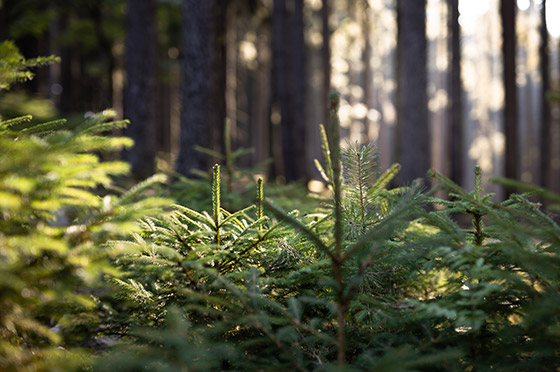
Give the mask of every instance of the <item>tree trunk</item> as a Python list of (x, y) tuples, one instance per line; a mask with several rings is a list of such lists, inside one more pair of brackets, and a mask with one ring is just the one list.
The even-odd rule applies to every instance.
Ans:
[(211, 25), (213, 26), (211, 32), (212, 38), (210, 41), (209, 57), (210, 55), (211, 71), (210, 79), (211, 85), (210, 89), (211, 97), (210, 123), (211, 133), (211, 148), (218, 152), (224, 153), (224, 133), (226, 114), (226, 100), (225, 96), (226, 88), (226, 46), (227, 42), (226, 37), (227, 30), (226, 23), (227, 5), (218, 0), (213, 0)]
[[(560, 146), (555, 145), (551, 149), (550, 178), (547, 187), (552, 191), (560, 195)], [(560, 109), (560, 102), (557, 97), (555, 101), (551, 102), (556, 113), (551, 119), (551, 143), (556, 144), (560, 143), (560, 119), (558, 112)], [(558, 53), (556, 57), (560, 59), (560, 41), (557, 40), (556, 52)], [(560, 73), (558, 69), (556, 73)], [(556, 85), (557, 90), (558, 85)]]
[(550, 188), (551, 170), (551, 161), (553, 157), (552, 151), (552, 146), (551, 117), (550, 104), (547, 95), (550, 90), (550, 84), (549, 42), (548, 30), (546, 20), (546, 9), (547, 1), (543, 0), (541, 12), (540, 39), (541, 37), (540, 54), (540, 62), (542, 82), (542, 110), (541, 139), (541, 187)]
[[(105, 72), (104, 77), (108, 80), (100, 82), (103, 89), (101, 89), (99, 93), (99, 101), (102, 108), (113, 107), (113, 73), (116, 63), (112, 50), (113, 46), (113, 40), (104, 32), (103, 23), (105, 16), (102, 10), (102, 4), (97, 2), (92, 5), (90, 18), (93, 19), (96, 34), (100, 48), (99, 52), (104, 60)], [(154, 35), (154, 49), (157, 42)], [(154, 31), (148, 31), (155, 33), (155, 24), (154, 27)], [(155, 58), (154, 60), (154, 70), (155, 68)]]
[(258, 28), (257, 41), (257, 58), (258, 68), (255, 72), (255, 78), (253, 82), (255, 95), (252, 107), (253, 125), (253, 144), (255, 151), (253, 159), (254, 165), (262, 162), (270, 158), (271, 154), (270, 137), (271, 128), (270, 127), (270, 112), (269, 112), (271, 97), (271, 71), (270, 42), (270, 29), (264, 20), (260, 20)]
[(516, 71), (516, 29), (515, 25), (516, 19), (516, 2), (509, 0), (501, 0), (501, 5), (500, 10), (502, 26), (502, 34), (503, 40), (502, 44), (503, 74), (505, 99), (504, 116), (504, 128), (506, 140), (505, 151), (505, 177), (513, 179), (519, 179), (519, 168), (520, 164), (517, 113), (518, 115), (517, 100)]
[(305, 133), (305, 62), (304, 55), (305, 49), (303, 29), (303, 0), (275, 0), (272, 17), (273, 29), (273, 38), (272, 42), (273, 54), (273, 82), (274, 86), (273, 101), (279, 111), (280, 118), (283, 172), (286, 181), (294, 181), (299, 179), (306, 178)]
[(462, 185), (464, 147), (463, 142), (462, 113), (462, 94), (461, 71), (461, 52), (459, 16), (458, 4), (459, 0), (448, 0), (448, 4), (449, 26), (448, 24), (449, 33), (450, 69), (448, 86), (449, 86), (450, 101), (448, 117), (450, 129), (450, 136), (448, 152), (450, 156), (450, 178), (457, 184)]
[[(330, 9), (329, 9), (328, 0), (323, 0), (322, 3), (321, 15), (322, 25), (322, 42), (321, 53), (323, 77), (322, 82), (322, 121), (323, 125), (327, 126), (329, 121), (329, 96), (331, 88), (330, 86), (331, 68), (330, 57), (331, 59), (330, 42), (330, 38), (331, 34), (329, 24)], [(366, 38), (366, 51), (369, 44), (369, 39)], [(369, 66), (369, 58), (365, 57), (368, 64)], [(327, 128), (328, 132), (330, 133), (329, 128)]]
[(397, 158), (402, 167), (397, 180), (400, 184), (408, 183), (417, 178), (424, 177), (430, 166), (430, 136), (428, 124), (427, 89), (427, 48), (425, 23), (426, 13), (426, 0), (397, 0), (398, 45), (397, 54), (398, 81), (397, 92), (398, 98), (397, 107), (398, 115), (396, 144)]
[(147, 0), (141, 1), (127, 0), (127, 7), (126, 66), (126, 80), (124, 106), (124, 117), (130, 120), (131, 124), (124, 133), (135, 141), (135, 146), (125, 154), (127, 159), (131, 164), (133, 173), (136, 177), (144, 178), (152, 174), (154, 170), (156, 143), (155, 117), (156, 71), (156, 5), (155, 0)]
[(176, 167), (178, 172), (188, 176), (192, 170), (207, 170), (210, 165), (210, 159), (205, 155), (195, 150), (196, 145), (212, 149), (219, 152), (222, 146), (225, 115), (225, 17), (226, 9), (216, 0), (199, 1), (195, 0), (183, 0), (183, 26), (182, 30), (183, 44), (181, 131), (181, 141), (179, 155)]

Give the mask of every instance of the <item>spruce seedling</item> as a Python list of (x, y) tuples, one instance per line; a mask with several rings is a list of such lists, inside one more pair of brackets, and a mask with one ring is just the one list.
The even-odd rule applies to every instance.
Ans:
[[(322, 144), (326, 167), (324, 168), (316, 161), (317, 166), (322, 176), (328, 183), (333, 196), (332, 214), (321, 222), (315, 223), (312, 228), (302, 223), (295, 217), (282, 212), (270, 202), (266, 202), (268, 208), (280, 219), (295, 228), (322, 253), (328, 257), (332, 271), (333, 286), (336, 314), (336, 333), (337, 365), (343, 368), (347, 362), (347, 345), (346, 330), (348, 323), (347, 314), (363, 276), (369, 267), (375, 264), (374, 259), (394, 234), (405, 226), (403, 222), (408, 220), (415, 210), (418, 203), (418, 185), (415, 185), (401, 197), (394, 191), (385, 192), (384, 188), (399, 170), (399, 165), (394, 165), (375, 182), (375, 155), (371, 145), (347, 151), (342, 156), (340, 144), (338, 110), (341, 98), (337, 92), (330, 95), (330, 139), (326, 136), (325, 128), (321, 126)], [(316, 230), (317, 224), (332, 220), (333, 226), (332, 231), (333, 239), (324, 239), (322, 234)], [(349, 178), (346, 184), (343, 178), (342, 165), (343, 161)], [(350, 234), (356, 222), (360, 225), (356, 236)], [(395, 205), (389, 211), (387, 195), (391, 198), (391, 203)], [(357, 220), (351, 215), (355, 209), (359, 210)], [(377, 210), (377, 206), (383, 206), (382, 212)]]
[(490, 194), (482, 195), (482, 190), (481, 181), (482, 171), (478, 165), (474, 168), (475, 180), (475, 187), (472, 193), (468, 193), (448, 178), (434, 170), (430, 170), (429, 175), (437, 179), (451, 191), (450, 195), (458, 199), (458, 202), (439, 201), (440, 204), (453, 208), (447, 212), (461, 212), (469, 214), (472, 218), (472, 222), (473, 230), (468, 232), (472, 234), (475, 246), (482, 246), (485, 238), (483, 218), (489, 214), (493, 206), (491, 200), (495, 194)]
[(345, 316), (349, 301), (345, 296), (345, 287), (342, 269), (343, 269), (344, 258), (342, 248), (342, 181), (340, 143), (338, 110), (340, 103), (340, 97), (339, 93), (335, 92), (329, 96), (330, 101), (329, 110), (330, 114), (330, 118), (332, 158), (332, 182), (334, 197), (335, 208), (334, 212), (335, 234), (335, 248), (334, 259), (332, 263), (334, 275), (337, 285), (336, 291), (337, 305), (337, 321), (338, 325), (337, 346), (337, 358), (339, 366), (342, 367), (346, 364), (346, 346), (345, 329), (346, 321)]

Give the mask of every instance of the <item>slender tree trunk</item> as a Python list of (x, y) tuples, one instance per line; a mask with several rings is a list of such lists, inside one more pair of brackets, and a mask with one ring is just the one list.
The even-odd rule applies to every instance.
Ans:
[(224, 153), (224, 133), (226, 114), (226, 99), (225, 95), (226, 89), (226, 48), (227, 40), (226, 36), (227, 30), (226, 25), (227, 5), (219, 0), (214, 0), (212, 10), (212, 18), (211, 22), (212, 28), (211, 32), (212, 38), (210, 41), (211, 85), (210, 89), (211, 97), (210, 123), (211, 129), (211, 146), (213, 150)]
[[(331, 88), (330, 86), (331, 68), (330, 60), (331, 56), (330, 43), (330, 38), (331, 34), (329, 24), (330, 9), (329, 7), (328, 0), (323, 0), (322, 3), (321, 15), (322, 25), (322, 41), (323, 41), (321, 49), (322, 69), (323, 74), (322, 85), (322, 112), (323, 117), (322, 121), (323, 125), (328, 126), (329, 120), (329, 96)], [(328, 127), (327, 130), (331, 130)]]
[(10, 16), (9, 18), (11, 11), (11, 5), (12, 1), (10, 0), (5, 0), (1, 2), (0, 3), (0, 40), (5, 40), (9, 39), (9, 34), (8, 23)]
[(303, 0), (275, 0), (273, 11), (273, 38), (272, 42), (274, 66), (273, 71), (274, 95), (274, 102), (279, 110), (280, 117), (282, 152), (283, 172), (287, 181), (294, 181), (299, 179), (306, 178), (305, 133), (305, 62), (304, 55), (305, 49), (303, 29)]
[(131, 164), (134, 175), (143, 178), (151, 175), (154, 171), (156, 140), (155, 94), (156, 90), (156, 48), (157, 44), (156, 35), (156, 0), (145, 0), (141, 1), (127, 0), (126, 79), (124, 106), (124, 117), (132, 122), (124, 133), (135, 141), (135, 146), (126, 153), (126, 158)]
[[(79, 98), (73, 95), (73, 87), (74, 83), (72, 70), (73, 60), (74, 60), (71, 48), (67, 46), (62, 46), (60, 55), (61, 59), (60, 65), (61, 73), (60, 81), (62, 86), (62, 92), (61, 92), (59, 109), (62, 114), (67, 114), (75, 110), (76, 104)], [(66, 25), (66, 20), (62, 18), (57, 21), (60, 24), (59, 29), (63, 30)]]
[(157, 108), (156, 112), (158, 120), (157, 133), (156, 135), (157, 139), (157, 151), (165, 153), (167, 155), (171, 153), (171, 127), (170, 123), (171, 109), (171, 99), (170, 95), (171, 89), (169, 81), (162, 81), (157, 83), (157, 98), (156, 96)]
[[(560, 194), (560, 146), (555, 145), (551, 150), (551, 161), (550, 176), (549, 183), (547, 187), (555, 193)], [(558, 113), (551, 118), (551, 143), (556, 144), (560, 143), (560, 119)], [(560, 110), (560, 103), (557, 99), (555, 102), (551, 102), (554, 106), (555, 110)], [(556, 58), (560, 58), (560, 40), (557, 45), (556, 50), (558, 54)]]
[[(373, 82), (373, 72), (371, 64), (372, 56), (372, 46), (370, 38), (372, 34), (372, 19), (370, 6), (367, 2), (363, 2), (363, 11), (364, 13), (361, 20), (364, 43), (364, 47), (362, 55), (363, 66), (363, 86), (364, 92), (363, 103), (367, 106), (368, 110), (373, 106), (372, 102)], [(366, 115), (363, 120), (366, 134), (369, 138), (370, 126), (371, 128), (369, 115)]]
[(181, 131), (181, 141), (179, 155), (176, 167), (178, 172), (189, 176), (192, 170), (208, 170), (210, 161), (207, 156), (195, 150), (196, 145), (220, 151), (223, 141), (223, 131), (225, 116), (225, 10), (218, 0), (183, 0), (183, 45)]
[(101, 90), (99, 99), (102, 107), (112, 107), (113, 91), (113, 74), (116, 64), (112, 51), (113, 43), (112, 39), (107, 36), (103, 29), (103, 25), (104, 15), (102, 11), (101, 3), (94, 3), (94, 4), (91, 10), (91, 18), (93, 19), (96, 33), (101, 51), (105, 60), (106, 73), (104, 74), (107, 79), (107, 81), (102, 82), (104, 89)]
[(500, 9), (502, 25), (502, 35), (503, 39), (502, 48), (504, 89), (505, 94), (504, 123), (506, 141), (505, 150), (505, 177), (519, 180), (519, 167), (520, 163), (519, 144), (519, 133), (517, 116), (518, 114), (517, 95), (516, 76), (516, 29), (515, 25), (516, 19), (516, 2), (511, 0), (501, 0), (501, 5)]
[[(60, 88), (61, 76), (61, 67), (60, 62), (52, 65), (48, 66), (48, 70), (49, 78), (48, 85), (51, 87), (48, 92), (48, 96), (51, 101), (55, 104), (57, 108), (60, 108), (60, 96), (62, 92), (59, 88)], [(49, 22), (49, 29), (48, 33), (49, 37), (49, 55), (53, 55), (60, 56), (61, 52), (60, 45), (57, 45), (56, 41), (60, 36), (60, 31), (58, 19), (54, 19)], [(53, 4), (53, 10), (55, 7)], [(54, 89), (54, 87), (58, 87)]]
[(407, 183), (417, 178), (424, 177), (430, 166), (430, 136), (428, 122), (427, 91), (427, 48), (425, 23), (426, 13), (426, 0), (397, 0), (398, 46), (397, 52), (398, 84), (397, 88), (398, 100), (397, 104), (398, 110), (397, 137), (396, 135), (397, 158), (402, 167), (398, 179), (398, 183)]
[(284, 141), (280, 140), (283, 134), (280, 125), (288, 121), (285, 111), (287, 91), (286, 81), (289, 77), (287, 74), (287, 49), (285, 37), (286, 10), (284, 0), (274, 0), (272, 14), (272, 80), (273, 86), (271, 108), (272, 134), (272, 144), (275, 176), (283, 176), (285, 172), (284, 160), (282, 155), (283, 151), (282, 145)]
[(182, 52), (183, 56), (182, 75), (181, 139), (179, 155), (177, 163), (177, 171), (185, 175), (189, 175), (193, 169), (206, 170), (209, 165), (204, 156), (193, 148), (197, 145), (209, 148), (210, 138), (209, 115), (211, 94), (209, 77), (210, 73), (210, 24), (213, 1), (184, 0), (183, 5)]
[(461, 52), (459, 15), (458, 4), (459, 0), (448, 0), (449, 30), (449, 44), (448, 49), (450, 52), (450, 69), (448, 86), (449, 86), (450, 101), (448, 117), (450, 129), (450, 136), (448, 152), (450, 156), (450, 178), (456, 183), (461, 185), (462, 181), (464, 154), (463, 138), (462, 115), (462, 93), (461, 70)]
[(268, 22), (263, 18), (258, 18), (256, 22), (257, 38), (255, 42), (257, 49), (257, 64), (258, 68), (253, 72), (252, 87), (252, 103), (250, 106), (252, 119), (251, 134), (252, 139), (251, 146), (255, 149), (252, 160), (252, 164), (255, 165), (266, 160), (270, 157), (270, 106), (271, 76), (270, 39), (270, 28)]
[(271, 97), (271, 61), (269, 48), (270, 46), (270, 31), (265, 22), (262, 20), (258, 27), (257, 46), (258, 55), (257, 56), (258, 68), (255, 73), (254, 86), (255, 95), (252, 107), (253, 115), (253, 132), (254, 141), (253, 146), (255, 147), (254, 160), (254, 164), (262, 162), (268, 159), (271, 155), (270, 142), (270, 112), (269, 112)]
[(541, 37), (540, 54), (540, 62), (542, 82), (542, 113), (541, 136), (541, 185), (546, 188), (550, 187), (551, 171), (551, 161), (553, 157), (552, 150), (551, 116), (550, 105), (547, 95), (550, 90), (550, 86), (549, 40), (548, 30), (546, 20), (546, 11), (547, 1), (543, 0), (541, 12), (540, 39)]

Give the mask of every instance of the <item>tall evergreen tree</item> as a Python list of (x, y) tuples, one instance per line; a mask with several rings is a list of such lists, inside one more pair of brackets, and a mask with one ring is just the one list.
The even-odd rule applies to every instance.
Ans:
[(305, 107), (305, 65), (304, 54), (305, 48), (303, 28), (303, 0), (275, 0), (272, 15), (273, 30), (272, 43), (273, 65), (273, 102), (279, 110), (282, 140), (282, 154), (283, 172), (287, 181), (292, 181), (306, 177), (305, 134), (305, 119), (304, 115)]
[(409, 182), (418, 177), (423, 177), (430, 166), (430, 139), (428, 119), (427, 94), (427, 68), (426, 15), (426, 0), (397, 0), (398, 42), (397, 52), (398, 68), (398, 84), (397, 88), (398, 100), (398, 118), (396, 144), (397, 160), (403, 166), (398, 178), (399, 182)]
[(188, 176), (193, 169), (205, 170), (209, 164), (205, 155), (196, 151), (195, 146), (209, 147), (219, 152), (222, 145), (225, 114), (225, 19), (226, 10), (222, 4), (216, 0), (201, 1), (191, 0), (183, 0), (183, 15), (182, 44), (183, 48), (181, 132), (180, 149), (177, 165), (177, 171)]
[(155, 128), (156, 123), (155, 110), (156, 74), (156, 0), (137, 1), (128, 0), (126, 20), (127, 24), (126, 49), (126, 81), (124, 105), (124, 116), (131, 121), (131, 126), (124, 132), (135, 141), (135, 146), (127, 152), (126, 157), (131, 164), (133, 173), (137, 176), (143, 178), (153, 173), (154, 167), (156, 145)]

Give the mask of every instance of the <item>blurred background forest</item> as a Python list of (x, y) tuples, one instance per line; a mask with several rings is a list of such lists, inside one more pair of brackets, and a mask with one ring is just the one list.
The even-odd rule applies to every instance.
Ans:
[[(0, 40), (13, 39), (26, 58), (53, 54), (61, 57), (61, 63), (37, 70), (37, 78), (3, 95), (0, 110), (3, 119), (31, 113), (39, 122), (61, 116), (76, 120), (111, 107), (132, 123), (123, 133), (133, 138), (137, 145), (124, 156), (131, 162), (135, 176), (146, 177), (156, 170), (175, 171), (189, 176), (193, 169), (208, 170), (215, 160), (195, 149), (198, 145), (223, 154), (225, 132), (233, 149), (252, 148), (236, 165), (249, 168), (272, 158), (260, 171), (268, 177), (285, 181), (321, 179), (312, 161), (321, 157), (318, 123), (327, 123), (327, 93), (336, 88), (342, 95), (340, 114), (345, 143), (376, 143), (382, 170), (398, 161), (402, 166), (399, 182), (409, 182), (433, 167), (468, 189), (474, 188), (473, 165), (480, 164), (484, 175), (509, 177), (560, 191), (560, 107), (558, 96), (560, 81), (560, 23), (553, 18), (560, 16), (560, 0), (151, 0), (2, 0), (0, 11)], [(487, 183), (487, 189), (503, 197), (503, 190)]]

